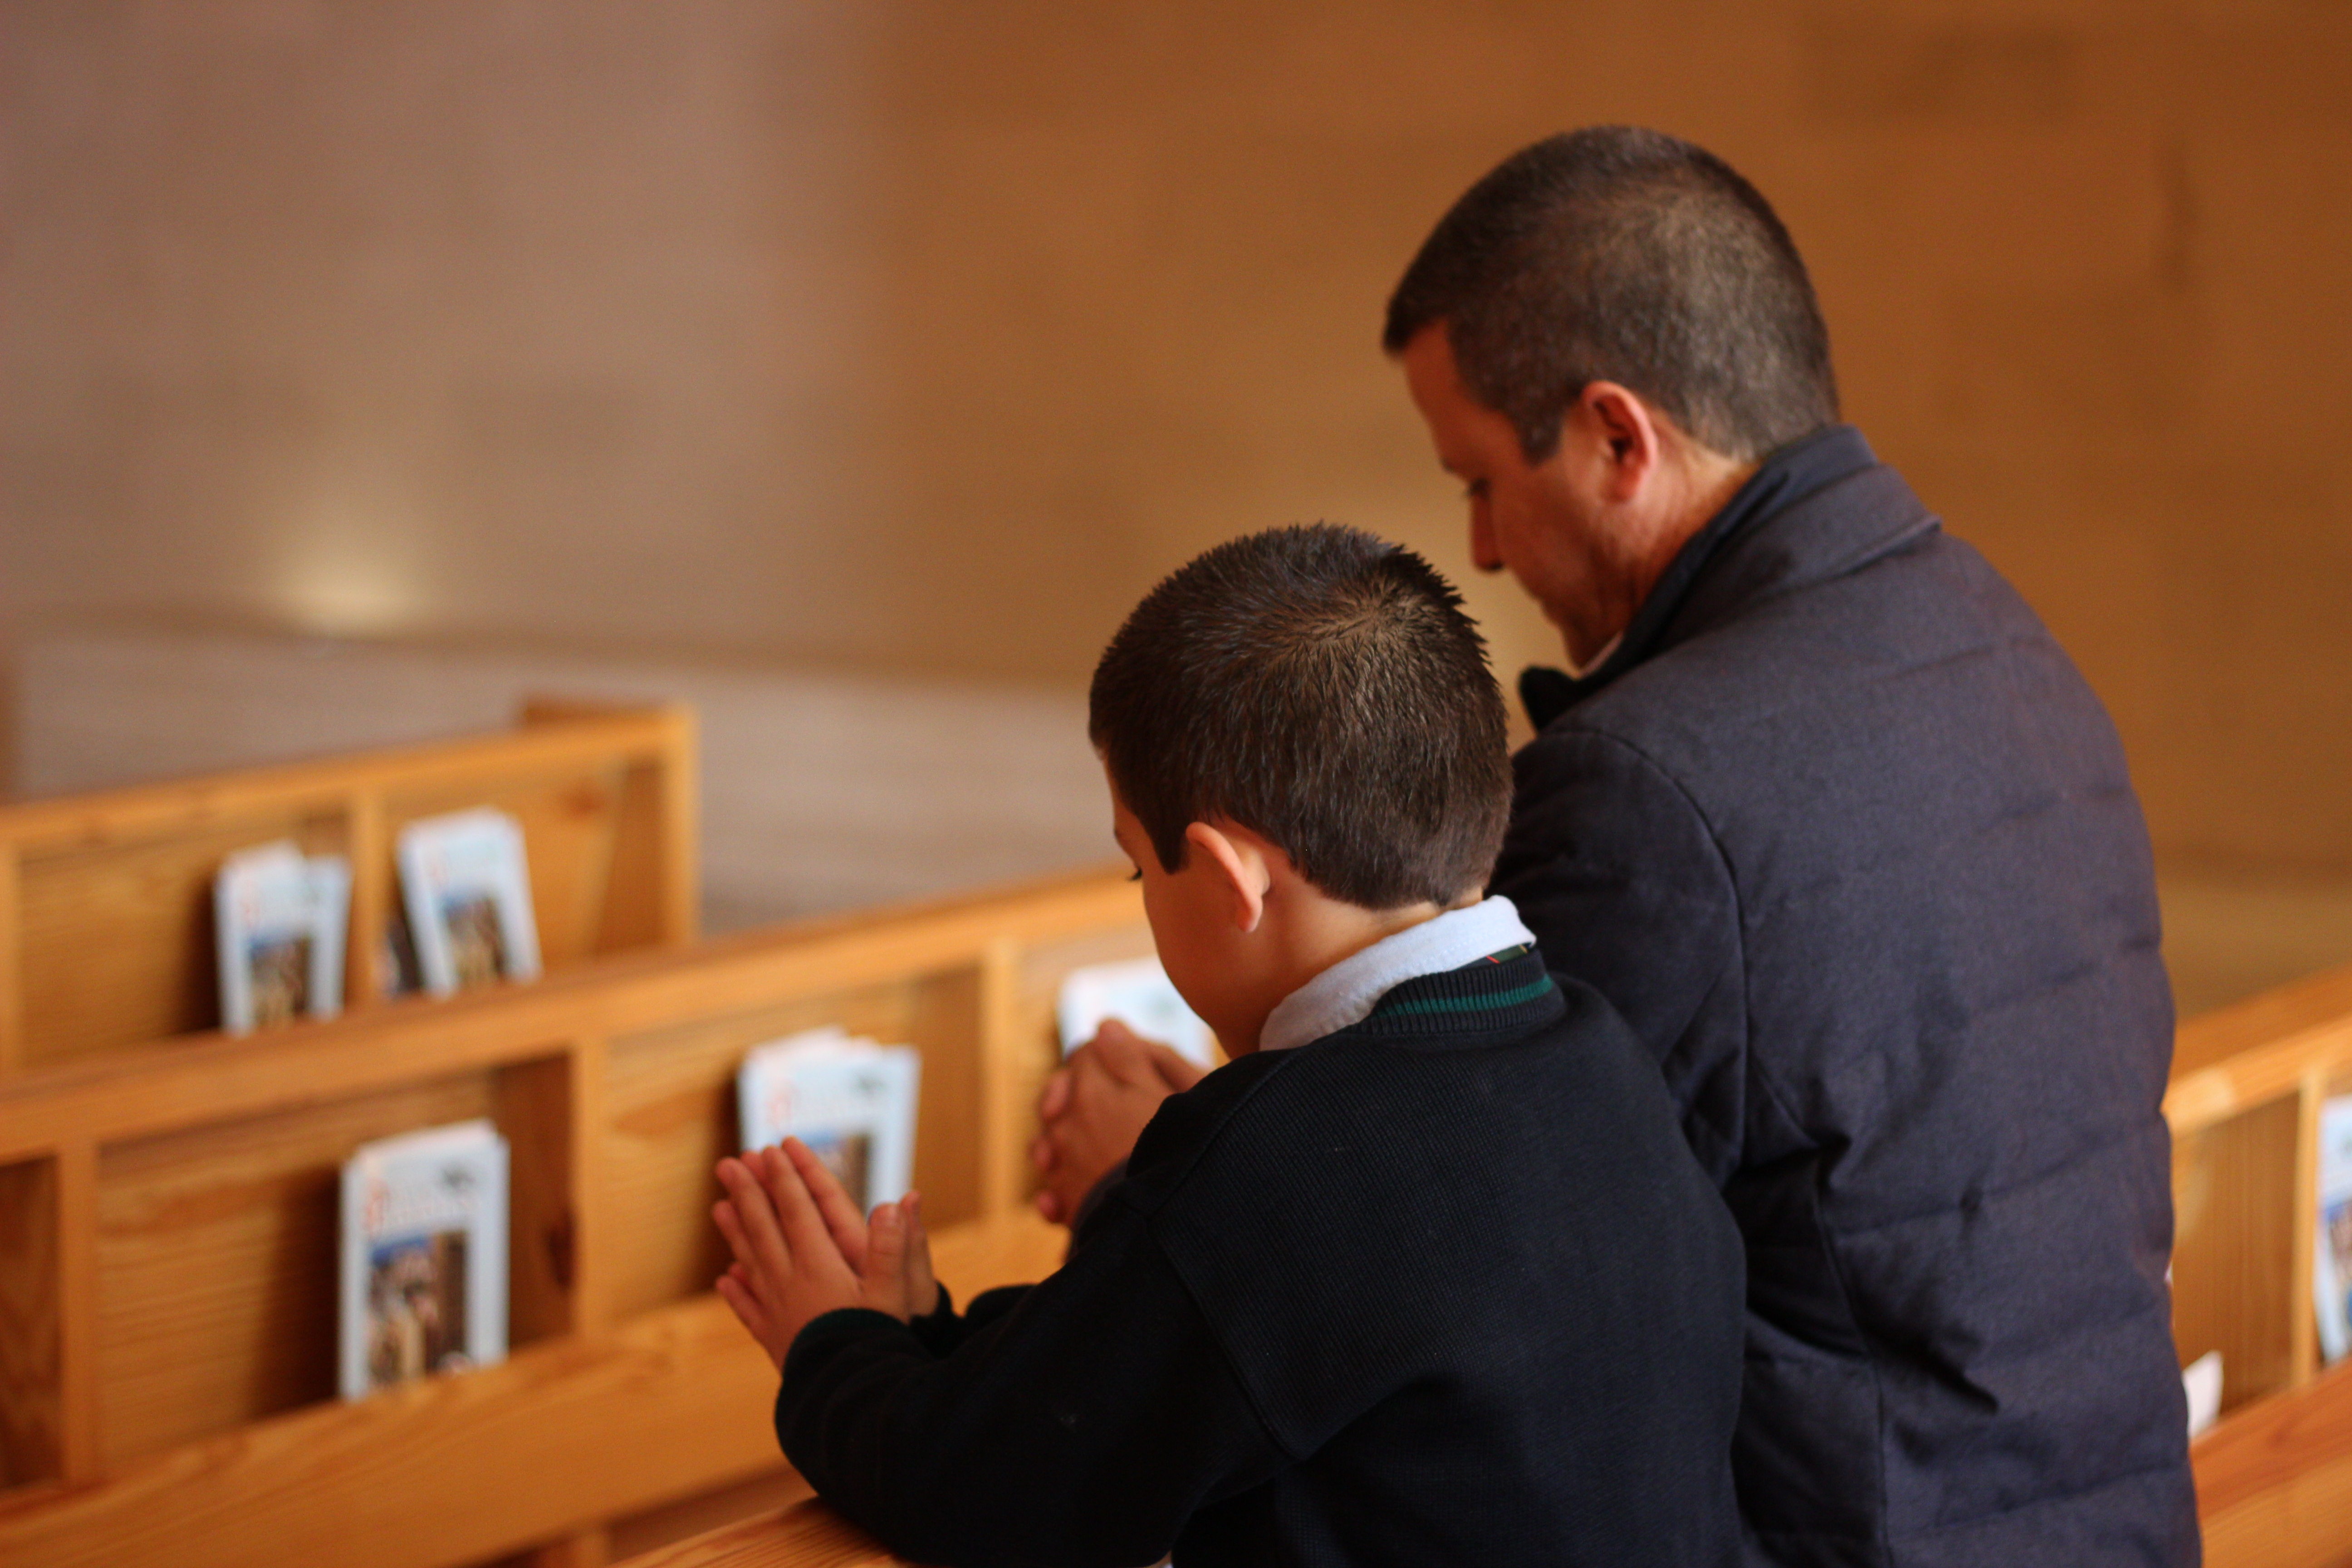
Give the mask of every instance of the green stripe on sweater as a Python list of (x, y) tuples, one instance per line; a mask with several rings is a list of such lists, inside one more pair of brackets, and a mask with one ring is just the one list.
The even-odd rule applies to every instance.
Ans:
[(1534, 982), (1510, 991), (1475, 996), (1437, 996), (1391, 1002), (1385, 1000), (1373, 1011), (1376, 1016), (1459, 1013), (1506, 1008), (1532, 1001), (1552, 989), (1552, 981), (1548, 974)]

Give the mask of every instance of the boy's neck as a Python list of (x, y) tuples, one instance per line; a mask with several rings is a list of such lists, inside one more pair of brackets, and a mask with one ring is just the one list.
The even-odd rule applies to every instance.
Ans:
[(1449, 905), (1423, 902), (1384, 910), (1371, 910), (1334, 899), (1309, 887), (1296, 890), (1280, 910), (1269, 902), (1267, 920), (1281, 923), (1265, 933), (1280, 944), (1255, 1015), (1234, 1032), (1244, 1044), (1226, 1041), (1227, 1050), (1237, 1055), (1256, 1051), (1266, 1018), (1284, 999), (1330, 968), (1384, 940), (1451, 910), (1479, 903), (1482, 894), (1475, 890)]

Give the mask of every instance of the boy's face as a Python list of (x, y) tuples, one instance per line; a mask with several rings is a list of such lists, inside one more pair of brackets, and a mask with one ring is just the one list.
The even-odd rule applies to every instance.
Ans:
[(1255, 1028), (1244, 1037), (1239, 1020), (1247, 1015), (1253, 990), (1248, 956), (1238, 951), (1230, 892), (1203, 854), (1189, 854), (1181, 870), (1164, 870), (1144, 826), (1127, 806), (1114, 782), (1110, 786), (1115, 839), (1136, 868), (1147, 917), (1163, 969), (1186, 1003), (1213, 1029), (1229, 1052), (1245, 1051), (1255, 1046)]

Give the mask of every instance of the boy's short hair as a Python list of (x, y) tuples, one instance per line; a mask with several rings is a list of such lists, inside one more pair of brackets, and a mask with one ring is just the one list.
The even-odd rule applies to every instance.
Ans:
[(1144, 827), (1165, 870), (1184, 865), (1188, 824), (1222, 818), (1248, 827), (1281, 847), (1306, 879), (1332, 898), (1376, 910), (1428, 901), (1444, 905), (1486, 885), (1499, 850), (1511, 794), (1505, 710), (1478, 632), (1451, 584), (1418, 555), (1357, 530), (1322, 524), (1276, 529), (1230, 541), (1199, 556), (1147, 594), (1107, 647), (1091, 682), (1089, 733), (1123, 802)]

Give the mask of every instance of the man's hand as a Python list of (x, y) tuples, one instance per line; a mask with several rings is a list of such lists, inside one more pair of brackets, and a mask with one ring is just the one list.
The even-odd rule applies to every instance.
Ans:
[(735, 1259), (717, 1282), (718, 1291), (780, 1370), (793, 1340), (808, 1322), (828, 1311), (847, 1307), (869, 1307), (904, 1321), (936, 1310), (939, 1292), (931, 1269), (918, 1194), (877, 1207), (869, 1220), (860, 1215), (839, 1183), (806, 1146), (794, 1138), (783, 1145), (719, 1162), (716, 1173), (730, 1196), (714, 1205), (713, 1215)]
[(1032, 1146), (1032, 1158), (1045, 1178), (1035, 1204), (1049, 1221), (1069, 1225), (1087, 1193), (1114, 1167), (1129, 1157), (1139, 1134), (1167, 1097), (1192, 1088), (1206, 1072), (1167, 1045), (1141, 1038), (1117, 1019), (1107, 1020), (1093, 1039), (1078, 1048), (1047, 1081), (1039, 1107), (1042, 1131)]

